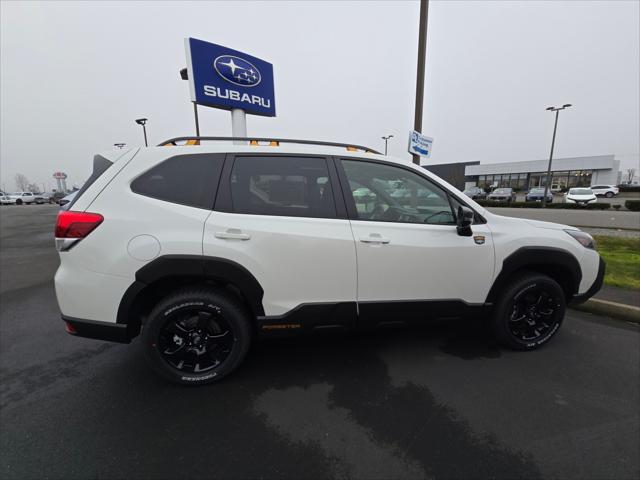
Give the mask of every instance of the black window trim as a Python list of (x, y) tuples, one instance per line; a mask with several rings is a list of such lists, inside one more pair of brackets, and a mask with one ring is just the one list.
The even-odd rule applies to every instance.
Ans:
[[(129, 188), (132, 193), (145, 197), (176, 205), (180, 205), (192, 208), (211, 211), (214, 206), (215, 199), (217, 196), (224, 168), (227, 154), (223, 153), (210, 153), (185, 153), (164, 158), (162, 161), (155, 163), (145, 170), (129, 181)], [(172, 201), (156, 196), (136, 192), (133, 188), (133, 183), (141, 177), (157, 167), (173, 159), (181, 157), (197, 157), (203, 156), (208, 157), (221, 158), (222, 166), (221, 172), (211, 192), (208, 206), (203, 207), (181, 202)], [(189, 161), (187, 158), (185, 161)]]
[[(240, 153), (233, 153), (227, 154), (222, 172), (220, 177), (220, 181), (213, 209), (215, 211), (240, 215), (275, 216), (284, 216), (290, 218), (306, 218), (329, 219), (337, 219), (344, 220), (348, 219), (344, 196), (339, 182), (337, 170), (334, 159), (328, 155), (304, 153), (297, 153), (244, 152)], [(266, 214), (254, 214), (235, 212), (233, 208), (231, 189), (231, 176), (236, 159), (240, 157), (264, 157), (267, 162), (269, 157), (281, 158), (285, 157), (304, 158), (320, 158), (326, 161), (329, 180), (333, 194), (333, 198), (336, 212), (335, 216), (312, 216), (298, 215), (294, 216)]]
[[(335, 166), (338, 173), (338, 177), (342, 190), (349, 219), (351, 220), (375, 222), (393, 223), (419, 225), (421, 224), (402, 222), (391, 222), (384, 220), (372, 220), (359, 218), (354, 200), (350, 190), (349, 183), (346, 173), (342, 164), (342, 160), (375, 163), (395, 167), (411, 172), (421, 177), (444, 191), (447, 196), (454, 215), (454, 219), (458, 218), (450, 198), (454, 198), (462, 205), (470, 209), (474, 212), (474, 224), (486, 224), (487, 220), (464, 200), (439, 182), (433, 179), (419, 171), (399, 163), (370, 158), (352, 157), (334, 157)], [(455, 224), (423, 224), (430, 226), (455, 226)]]

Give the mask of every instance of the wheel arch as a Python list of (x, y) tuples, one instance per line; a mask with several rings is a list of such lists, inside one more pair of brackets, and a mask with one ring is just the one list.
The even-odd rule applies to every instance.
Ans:
[(582, 278), (582, 271), (579, 263), (575, 256), (565, 250), (551, 247), (521, 247), (504, 259), (502, 267), (488, 294), (486, 302), (490, 304), (494, 304), (500, 293), (514, 275), (524, 271), (530, 271), (544, 274), (555, 280), (562, 287), (568, 303), (577, 292)]
[(224, 258), (193, 255), (166, 255), (157, 258), (144, 266), (136, 272), (136, 280), (126, 291), (121, 300), (117, 314), (117, 323), (126, 324), (129, 337), (133, 338), (139, 334), (143, 318), (157, 302), (171, 291), (186, 285), (208, 285), (216, 287), (225, 288), (248, 307), (253, 317), (264, 316), (262, 300), (264, 292), (256, 278), (242, 265)]

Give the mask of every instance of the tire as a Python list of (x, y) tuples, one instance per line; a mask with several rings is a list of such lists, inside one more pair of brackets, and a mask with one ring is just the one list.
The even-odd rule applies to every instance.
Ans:
[(17, 199), (16, 201), (16, 205), (22, 205), (23, 203), (21, 199)]
[(500, 299), (496, 303), (490, 321), (493, 332), (497, 338), (504, 346), (516, 350), (535, 350), (549, 341), (559, 330), (564, 318), (566, 307), (566, 302), (564, 292), (558, 283), (548, 276), (532, 272), (527, 272), (519, 275), (510, 280)]
[(185, 385), (196, 385), (213, 383), (219, 381), (239, 367), (247, 354), (251, 341), (250, 317), (245, 307), (228, 293), (202, 287), (190, 287), (176, 291), (159, 302), (152, 310), (143, 328), (142, 335), (145, 355), (152, 369), (162, 377), (172, 382)]
[(606, 198), (612, 198), (614, 196), (613, 192), (606, 192), (605, 195)]

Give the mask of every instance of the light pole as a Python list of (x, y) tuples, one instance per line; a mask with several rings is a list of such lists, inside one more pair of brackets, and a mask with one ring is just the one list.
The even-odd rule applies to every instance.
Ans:
[(571, 104), (565, 104), (561, 107), (554, 107), (554, 106), (546, 108), (547, 111), (555, 112), (555, 121), (549, 160), (547, 172), (545, 179), (545, 186), (544, 195), (542, 201), (542, 208), (546, 208), (547, 198), (548, 193), (551, 179), (551, 172), (553, 155), (556, 135), (558, 121), (559, 111), (572, 106)]
[(145, 146), (148, 146), (147, 136), (146, 129), (146, 122), (149, 120), (146, 118), (141, 118), (135, 120), (136, 123), (142, 126), (143, 130), (144, 138), (145, 142)]
[(125, 143), (114, 143), (114, 146), (117, 148), (121, 149), (127, 144)]
[(387, 155), (388, 147), (388, 140), (395, 136), (392, 134), (389, 135), (380, 137), (385, 141), (385, 145), (384, 154)]

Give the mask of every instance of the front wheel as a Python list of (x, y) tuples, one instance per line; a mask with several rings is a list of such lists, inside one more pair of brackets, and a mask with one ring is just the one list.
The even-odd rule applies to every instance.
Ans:
[(22, 205), (23, 203), (24, 202), (20, 199), (17, 199), (15, 203), (17, 205)]
[(181, 289), (159, 302), (151, 312), (143, 328), (143, 338), (145, 354), (152, 368), (164, 378), (173, 382), (188, 385), (204, 384), (217, 382), (236, 369), (245, 358), (251, 341), (250, 317), (245, 307), (226, 292), (198, 287)]
[(607, 192), (605, 195), (606, 198), (612, 198), (614, 196), (613, 192)]
[(566, 307), (565, 295), (559, 284), (548, 276), (531, 272), (523, 274), (513, 280), (496, 303), (491, 320), (491, 326), (498, 340), (507, 347), (517, 350), (534, 350), (549, 341), (558, 331), (564, 318)]

